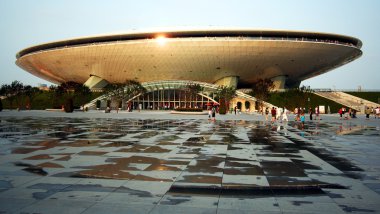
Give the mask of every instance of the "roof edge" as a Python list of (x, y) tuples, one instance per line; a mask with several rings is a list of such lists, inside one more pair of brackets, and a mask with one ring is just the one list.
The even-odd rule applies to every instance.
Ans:
[(23, 56), (31, 53), (50, 49), (77, 45), (81, 45), (93, 43), (106, 42), (125, 40), (148, 39), (152, 39), (162, 34), (169, 38), (188, 37), (192, 37), (235, 36), (270, 37), (308, 37), (322, 39), (336, 40), (353, 44), (359, 49), (362, 47), (362, 41), (354, 37), (343, 35), (327, 33), (304, 31), (280, 30), (265, 30), (263, 29), (259, 30), (244, 28), (207, 28), (180, 30), (172, 29), (160, 30), (160, 29), (149, 31), (130, 31), (125, 33), (111, 34), (107, 34), (83, 37), (74, 38), (45, 43), (26, 48), (20, 51), (16, 54), (16, 58), (18, 59)]

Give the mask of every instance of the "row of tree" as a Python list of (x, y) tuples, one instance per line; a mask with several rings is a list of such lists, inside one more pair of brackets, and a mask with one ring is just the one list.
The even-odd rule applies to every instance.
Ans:
[[(1, 85), (0, 90), (0, 96), (2, 96), (6, 97), (6, 98), (10, 104), (10, 108), (13, 109), (15, 100), (16, 102), (17, 108), (20, 109), (26, 102), (26, 107), (30, 109), (31, 108), (31, 104), (36, 95), (42, 92), (39, 88), (30, 86), (31, 85), (24, 85), (20, 82), (18, 81), (14, 81), (10, 84), (5, 84)], [(1, 110), (2, 110), (2, 103), (0, 99)], [(24, 99), (27, 98), (27, 100)]]
[[(92, 91), (88, 87), (78, 83), (72, 82), (66, 82), (58, 86), (50, 85), (49, 96), (53, 108), (60, 108), (63, 106), (66, 112), (71, 112), (74, 110), (74, 106), (81, 106), (90, 101)], [(36, 87), (33, 87), (28, 85), (24, 85), (18, 81), (14, 81), (10, 84), (3, 84), (0, 88), (0, 95), (6, 97), (12, 110), (15, 100), (18, 108), (24, 105), (28, 109), (30, 109), (33, 99), (39, 94), (43, 92)], [(125, 102), (130, 99), (146, 92), (146, 90), (139, 82), (132, 80), (128, 80), (123, 83), (112, 84), (108, 84), (105, 88), (103, 92), (106, 96), (106, 99), (117, 104), (116, 108), (123, 108), (127, 106)], [(258, 79), (252, 86), (252, 91), (250, 94), (258, 99), (260, 108), (264, 107), (264, 102), (268, 101), (270, 95), (270, 91), (273, 90), (274, 86), (273, 82), (268, 79)], [(215, 96), (219, 101), (219, 112), (224, 115), (228, 110), (230, 101), (236, 96), (236, 88), (224, 86), (219, 86), (215, 92)], [(186, 95), (185, 99), (194, 100), (195, 96), (204, 90), (198, 83), (190, 83), (182, 89)], [(303, 101), (307, 88), (301, 88), (301, 90), (297, 90), (291, 95), (301, 97)], [(190, 107), (194, 107), (191, 102), (189, 102)], [(65, 103), (61, 103), (63, 99)]]

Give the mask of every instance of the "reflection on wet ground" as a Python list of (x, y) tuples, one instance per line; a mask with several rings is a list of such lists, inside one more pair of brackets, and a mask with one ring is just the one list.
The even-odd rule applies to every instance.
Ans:
[[(222, 213), (236, 209), (278, 212), (319, 212), (321, 205), (326, 206), (326, 211), (335, 213), (380, 212), (378, 203), (380, 190), (379, 174), (379, 146), (380, 132), (378, 128), (356, 126), (347, 122), (309, 122), (302, 128), (298, 122), (290, 122), (286, 124), (272, 124), (261, 121), (218, 121), (214, 123), (204, 120), (157, 120), (65, 118), (2, 118), (0, 125), (0, 202), (6, 202), (6, 198), (18, 198), (41, 201), (55, 199), (92, 201), (97, 203), (110, 202), (125, 197), (134, 203), (151, 204), (162, 211), (160, 205), (192, 206), (200, 209), (213, 207)], [(10, 211), (0, 203), (0, 213)], [(370, 154), (375, 156), (365, 158), (362, 154)], [(26, 191), (32, 195), (19, 195)], [(30, 212), (27, 205), (24, 211)], [(293, 207), (299, 207), (298, 211)]]

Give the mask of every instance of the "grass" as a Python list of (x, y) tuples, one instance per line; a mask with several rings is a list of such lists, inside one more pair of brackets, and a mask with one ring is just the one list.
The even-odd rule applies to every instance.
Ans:
[(350, 94), (354, 96), (360, 97), (360, 98), (377, 103), (379, 103), (380, 101), (380, 92), (346, 92), (344, 93)]
[(299, 94), (293, 94), (290, 92), (274, 92), (276, 93), (271, 93), (268, 102), (274, 105), (281, 107), (285, 107), (290, 110), (292, 111), (297, 107), (306, 108), (304, 109), (309, 109), (309, 107), (313, 109), (313, 112), (316, 106), (325, 106), (325, 111), (327, 112), (329, 106), (331, 114), (332, 113), (337, 113), (339, 109), (343, 106), (342, 105), (333, 101), (319, 96), (311, 93)]
[[(61, 108), (61, 107), (65, 102), (65, 98), (61, 97), (62, 98), (53, 97), (51, 92), (44, 91), (34, 97), (31, 103), (31, 109), (34, 110), (42, 110), (52, 108)], [(101, 93), (95, 92), (90, 95), (82, 97), (75, 97), (74, 100), (74, 105), (77, 109), (81, 104), (82, 103), (86, 103), (97, 97), (101, 95)], [(21, 96), (17, 99), (15, 98), (12, 104), (12, 109), (16, 109), (19, 105), (22, 109), (26, 109), (26, 106), (29, 100), (30, 99), (24, 96)], [(10, 103), (8, 99), (4, 99), (3, 102), (3, 108), (6, 109), (10, 109)]]

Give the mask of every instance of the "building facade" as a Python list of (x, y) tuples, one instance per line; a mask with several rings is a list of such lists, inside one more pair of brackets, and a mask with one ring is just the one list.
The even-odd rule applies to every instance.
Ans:
[[(311, 32), (243, 29), (190, 29), (192, 30), (177, 30), (142, 32), (134, 32), (123, 34), (86, 37), (54, 42), (33, 46), (20, 51), (16, 57), (16, 64), (26, 71), (51, 82), (59, 84), (65, 82), (71, 81), (83, 83), (93, 89), (101, 88), (110, 83), (122, 83), (128, 80), (135, 80), (144, 84), (156, 84), (154, 90), (131, 100), (142, 105), (144, 109), (153, 109), (186, 105), (187, 98), (180, 89), (190, 81), (217, 86), (223, 85), (241, 89), (249, 88), (256, 80), (267, 78), (273, 80), (277, 89), (299, 86), (301, 81), (322, 74), (356, 59), (362, 55), (361, 47), (363, 43), (358, 39), (348, 36), (333, 34)], [(242, 106), (242, 110), (249, 105), (249, 111), (254, 110), (254, 99), (238, 96), (231, 104)], [(205, 93), (201, 93), (190, 102), (200, 106), (212, 101), (213, 97)], [(165, 82), (184, 84), (175, 88), (159, 87)]]

